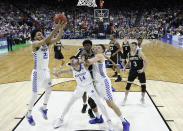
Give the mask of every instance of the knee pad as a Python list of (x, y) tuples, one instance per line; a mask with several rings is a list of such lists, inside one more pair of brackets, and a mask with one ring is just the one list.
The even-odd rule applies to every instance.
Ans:
[(90, 105), (91, 109), (93, 109), (97, 107), (97, 106), (94, 100), (90, 97), (88, 99), (88, 104)]
[(146, 85), (141, 85), (141, 89), (142, 87), (141, 91), (144, 92), (146, 91)]
[(126, 88), (126, 90), (129, 90), (131, 86), (131, 83), (127, 83)]

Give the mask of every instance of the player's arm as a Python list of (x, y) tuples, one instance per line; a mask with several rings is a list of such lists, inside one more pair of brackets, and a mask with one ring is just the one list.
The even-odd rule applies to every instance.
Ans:
[(51, 41), (47, 44), (50, 45), (48, 44), (53, 44), (59, 41), (60, 40), (63, 33), (63, 30), (66, 24), (67, 23), (63, 24), (63, 20), (60, 28), (59, 31), (59, 32), (56, 37), (56, 38), (51, 39)]
[(51, 54), (54, 47), (54, 46), (53, 44), (50, 48), (50, 54)]
[(140, 56), (143, 60), (144, 64), (142, 65), (144, 65), (142, 69), (141, 69), (143, 73), (147, 67), (148, 63), (148, 62), (142, 51), (139, 51), (139, 58)]
[(120, 50), (121, 52), (121, 48), (118, 42), (115, 42), (114, 46), (115, 46), (119, 49), (117, 51), (112, 54), (112, 56), (115, 56)]
[(59, 24), (56, 24), (55, 29), (51, 32), (49, 36), (48, 36), (44, 39), (40, 41), (36, 41), (32, 43), (32, 47), (33, 51), (36, 51), (37, 49), (38, 48), (42, 45), (46, 43), (50, 43), (51, 38), (52, 38), (57, 31), (58, 31), (61, 26), (60, 22)]
[(105, 58), (112, 63), (112, 65), (116, 67), (117, 69), (118, 67), (110, 58), (105, 55), (104, 56)]
[(65, 73), (69, 73), (72, 72), (72, 69), (70, 68), (66, 69), (63, 69), (58, 72), (52, 74), (55, 75), (57, 77), (61, 74)]
[(61, 43), (61, 48), (65, 49), (63, 48), (65, 48)]
[(104, 55), (100, 54), (97, 54), (95, 57), (85, 60), (85, 63), (89, 65), (91, 65), (96, 62), (103, 62), (104, 60)]
[(79, 48), (78, 51), (75, 56), (78, 58), (82, 53), (83, 49), (82, 51), (82, 48)]

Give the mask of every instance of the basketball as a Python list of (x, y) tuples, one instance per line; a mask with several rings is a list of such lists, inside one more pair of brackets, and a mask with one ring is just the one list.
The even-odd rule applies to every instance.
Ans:
[(66, 19), (65, 15), (60, 13), (61, 14), (56, 14), (54, 18), (54, 21), (57, 25), (59, 21), (59, 20), (63, 20), (65, 24), (67, 21), (67, 17)]

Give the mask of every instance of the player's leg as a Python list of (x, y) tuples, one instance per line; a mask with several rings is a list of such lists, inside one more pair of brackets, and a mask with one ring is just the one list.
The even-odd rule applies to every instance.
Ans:
[(131, 85), (137, 76), (137, 72), (135, 72), (131, 70), (130, 71), (128, 77), (127, 83), (126, 86), (125, 96), (123, 100), (122, 105), (126, 105), (124, 104), (126, 103), (129, 92)]
[(30, 125), (34, 126), (35, 124), (35, 122), (31, 114), (32, 112), (33, 107), (35, 102), (36, 102), (37, 98), (37, 95), (39, 82), (37, 78), (38, 78), (37, 75), (37, 71), (34, 71), (33, 69), (31, 78), (32, 84), (32, 96), (29, 103), (28, 108), (28, 110), (25, 116), (27, 119)]
[(83, 106), (81, 112), (84, 113), (86, 112), (87, 106), (87, 102), (86, 104), (87, 98), (87, 93), (85, 91), (82, 97), (83, 101)]
[(51, 87), (52, 83), (51, 85), (51, 79), (46, 80), (43, 82), (46, 83), (41, 85), (44, 87), (45, 87), (45, 91), (43, 104), (40, 108), (40, 110), (44, 119), (47, 120), (48, 119), (47, 114), (48, 109), (47, 108), (48, 103), (51, 93)]
[(69, 101), (61, 114), (61, 116), (59, 117), (54, 125), (54, 127), (55, 129), (61, 127), (63, 124), (65, 115), (67, 114), (71, 107), (76, 101), (79, 97), (76, 97), (74, 94)]
[(64, 65), (65, 62), (63, 54), (61, 52), (60, 57), (60, 59), (61, 63), (59, 67), (60, 71), (61, 70), (63, 65)]
[[(98, 111), (98, 107), (100, 108), (105, 117), (106, 117), (107, 121), (110, 131), (113, 131), (112, 123), (111, 119), (110, 119), (106, 109), (104, 105), (102, 103), (100, 97), (93, 86), (91, 89), (94, 90), (90, 93), (89, 94), (90, 97), (88, 98), (93, 98), (88, 100), (92, 100), (88, 102), (91, 104), (89, 104), (91, 107), (92, 108), (96, 111)], [(99, 118), (99, 113), (98, 115), (96, 114), (95, 113), (96, 117), (96, 118), (92, 120), (89, 121), (90, 123), (91, 124), (99, 123), (97, 122), (98, 120), (100, 124), (101, 123), (103, 123), (103, 119), (101, 114)], [(100, 85), (95, 85), (98, 87), (100, 87)], [(96, 104), (93, 103), (96, 102)]]
[(115, 112), (120, 119), (123, 125), (123, 131), (129, 131), (129, 127), (130, 125), (128, 121), (124, 118), (120, 110), (117, 106), (113, 101), (113, 99), (111, 87), (111, 83), (109, 79), (105, 79), (104, 82), (104, 86), (102, 87), (106, 87), (102, 89), (105, 89), (104, 93), (105, 92), (103, 97), (106, 101), (107, 105)]
[[(112, 65), (112, 69), (114, 72), (115, 74), (111, 77), (117, 77), (117, 72), (114, 66), (115, 65)], [(115, 63), (116, 60), (114, 56), (111, 56), (110, 59)], [(110, 64), (112, 64), (111, 61)]]
[(143, 105), (145, 103), (145, 99), (143, 98), (145, 98), (146, 86), (146, 81), (145, 72), (138, 74), (138, 78), (141, 84), (141, 93), (142, 91), (141, 95), (141, 99), (140, 100)]
[(64, 118), (65, 116), (68, 112), (71, 107), (76, 101), (79, 97), (80, 99), (84, 92), (82, 89), (82, 87), (77, 86), (71, 98), (62, 112), (60, 117), (59, 117), (54, 125), (54, 127), (55, 129), (61, 127), (63, 124)]
[[(119, 67), (115, 67), (116, 74), (115, 72), (116, 75), (117, 73), (117, 80), (116, 78), (115, 82), (120, 82), (122, 79), (120, 75), (120, 68)], [(113, 57), (115, 58), (113, 59), (115, 64), (118, 65), (119, 65), (120, 60), (118, 59), (120, 59), (119, 54), (119, 53)]]

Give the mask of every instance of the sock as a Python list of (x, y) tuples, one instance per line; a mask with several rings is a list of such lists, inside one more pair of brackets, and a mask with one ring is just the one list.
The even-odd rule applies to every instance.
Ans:
[(51, 88), (49, 86), (45, 92), (44, 98), (43, 109), (45, 110), (47, 108), (47, 104), (50, 96), (51, 94)]
[(43, 102), (43, 106), (42, 106), (44, 110), (47, 108), (47, 104), (44, 104)]
[(29, 118), (31, 115), (31, 114), (33, 107), (34, 104), (37, 99), (37, 92), (32, 92), (32, 96), (28, 106), (28, 112), (27, 110), (28, 114)]
[(28, 110), (27, 116), (30, 117), (31, 115), (32, 110)]
[(122, 122), (125, 122), (126, 121), (122, 115), (121, 114), (120, 118)]
[(99, 120), (100, 116), (98, 112), (94, 112), (97, 118), (98, 118)]

